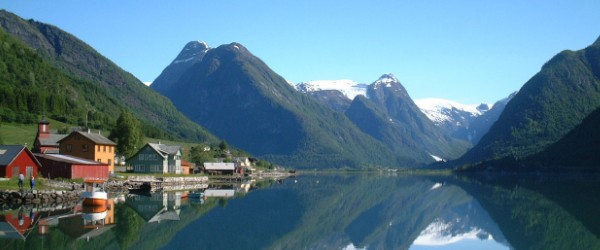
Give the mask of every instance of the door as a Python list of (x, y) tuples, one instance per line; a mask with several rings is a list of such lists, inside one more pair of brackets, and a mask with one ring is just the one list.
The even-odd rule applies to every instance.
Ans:
[(32, 176), (33, 172), (33, 167), (31, 166), (26, 166), (26, 177), (28, 178)]
[(16, 177), (18, 176), (20, 172), (19, 170), (19, 166), (14, 166), (12, 169), (12, 173), (11, 177)]

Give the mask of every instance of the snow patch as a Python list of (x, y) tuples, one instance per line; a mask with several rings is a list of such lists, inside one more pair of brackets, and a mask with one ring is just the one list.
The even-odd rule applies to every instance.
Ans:
[(419, 99), (415, 100), (415, 103), (428, 118), (438, 125), (439, 125), (445, 122), (452, 122), (454, 118), (452, 114), (458, 112), (468, 113), (467, 114), (473, 117), (477, 117), (483, 114), (486, 110), (481, 108), (481, 104), (477, 105), (467, 105), (459, 103), (454, 101), (438, 98), (426, 98), (424, 99)]
[(178, 60), (176, 60), (172, 63), (175, 64), (182, 63), (190, 61), (195, 59), (195, 57), (191, 57), (189, 58)]
[(344, 79), (340, 80), (321, 80), (305, 82), (300, 83), (294, 86), (299, 91), (306, 93), (325, 90), (337, 90), (339, 91), (351, 100), (353, 100), (356, 96), (361, 95), (366, 96), (367, 85), (358, 83), (351, 80)]
[(341, 249), (346, 250), (364, 250), (368, 248), (366, 246), (362, 248), (360, 248), (356, 247), (353, 243), (350, 243), (345, 247)]
[(445, 160), (444, 159), (438, 156), (436, 156), (432, 154), (429, 155), (437, 162), (441, 162)]
[(451, 244), (466, 240), (482, 240), (482, 235), (487, 235), (484, 240), (494, 240), (488, 233), (483, 230), (479, 228), (471, 228), (467, 231), (461, 233), (455, 234), (450, 234), (446, 232), (452, 227), (451, 222), (446, 223), (438, 219), (433, 222), (424, 229), (413, 243), (414, 245), (429, 246), (442, 246)]
[(385, 74), (381, 76), (378, 80), (373, 83), (374, 87), (374, 89), (377, 89), (377, 87), (382, 86), (389, 88), (392, 87), (392, 83), (399, 83), (398, 79), (392, 74), (390, 72), (389, 74)]
[(442, 187), (444, 185), (441, 183), (436, 183), (429, 189), (432, 190)]
[(144, 85), (149, 86), (153, 83), (151, 82), (143, 82)]

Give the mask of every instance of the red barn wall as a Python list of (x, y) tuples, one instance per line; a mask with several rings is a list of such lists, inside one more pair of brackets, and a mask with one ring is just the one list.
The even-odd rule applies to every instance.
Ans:
[(10, 178), (18, 176), (19, 175), (13, 176), (13, 167), (19, 167), (19, 172), (24, 174), (25, 176), (26, 172), (26, 167), (29, 166), (33, 167), (33, 169), (32, 173), (34, 177), (38, 177), (38, 170), (39, 172), (38, 166), (34, 160), (32, 158), (26, 151), (27, 150), (24, 150), (20, 152), (20, 153), (13, 162), (6, 167), (4, 175), (6, 178)]
[(72, 178), (75, 179), (91, 178), (94, 179), (103, 179), (107, 180), (109, 177), (109, 166), (107, 165), (72, 165)]

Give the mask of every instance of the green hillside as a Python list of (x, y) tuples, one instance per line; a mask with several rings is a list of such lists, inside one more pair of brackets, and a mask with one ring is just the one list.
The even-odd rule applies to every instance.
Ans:
[(117, 66), (80, 40), (56, 27), (31, 20), (26, 21), (11, 13), (0, 10), (0, 21), (2, 45), (0, 62), (0, 86), (1, 90), (0, 111), (4, 122), (31, 123), (36, 122), (44, 111), (49, 117), (63, 122), (85, 126), (101, 129), (108, 129), (113, 126), (122, 109), (125, 109), (136, 115), (143, 125), (143, 130), (146, 136), (199, 142), (209, 141), (214, 142), (218, 141), (213, 135), (178, 112), (169, 100), (148, 88), (132, 75)]
[(543, 150), (547, 146), (559, 140), (583, 120), (588, 115), (600, 105), (600, 40), (580, 51), (562, 51), (543, 66), (540, 72), (530, 79), (507, 105), (498, 120), (476, 146), (457, 161), (455, 165), (481, 162), (487, 160), (507, 157), (515, 159), (520, 159)]

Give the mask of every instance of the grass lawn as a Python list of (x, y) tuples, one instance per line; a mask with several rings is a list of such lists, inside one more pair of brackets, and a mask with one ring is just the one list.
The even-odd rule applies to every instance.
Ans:
[[(0, 181), (0, 190), (17, 190), (19, 189), (18, 184), (18, 177), (16, 177), (9, 179), (5, 178), (1, 178)], [(45, 179), (43, 178), (36, 178), (35, 182), (35, 186), (34, 189), (39, 190), (52, 189), (56, 189), (54, 188), (48, 188), (45, 184)], [(30, 190), (29, 181), (27, 177), (24, 182), (24, 190)]]
[[(27, 124), (5, 123), (0, 123), (0, 135), (3, 140), (3, 144), (8, 145), (24, 145), (26, 142), (30, 150), (33, 146), (33, 145), (37, 132), (37, 128), (38, 124)], [(72, 128), (77, 126), (71, 125), (47, 118), (50, 123), (50, 127), (52, 131), (55, 131), (62, 128)], [(103, 132), (103, 135), (108, 135), (107, 132)]]
[(32, 124), (28, 125), (20, 124), (8, 124), (4, 123), (0, 125), (0, 131), (2, 139), (4, 144), (9, 145), (22, 145), (27, 144), (30, 149), (33, 145), (37, 131), (37, 125)]

